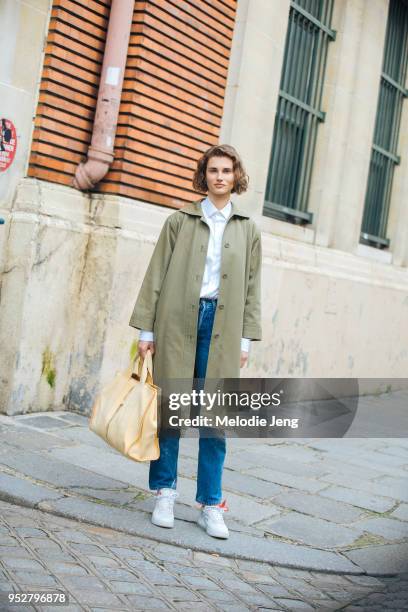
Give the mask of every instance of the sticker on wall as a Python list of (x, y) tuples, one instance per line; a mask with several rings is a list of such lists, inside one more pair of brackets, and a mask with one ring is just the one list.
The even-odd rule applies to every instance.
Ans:
[(17, 141), (16, 130), (14, 125), (9, 119), (2, 118), (0, 121), (0, 173), (8, 169), (12, 163), (14, 159), (16, 151)]
[(120, 69), (119, 67), (109, 66), (107, 69), (105, 84), (115, 86), (117, 86), (119, 82), (120, 73)]

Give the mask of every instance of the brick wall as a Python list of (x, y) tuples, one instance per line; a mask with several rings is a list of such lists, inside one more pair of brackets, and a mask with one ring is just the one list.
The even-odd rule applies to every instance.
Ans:
[[(207, 147), (218, 142), (237, 0), (136, 0), (115, 147), (115, 159), (110, 171), (96, 189), (100, 192), (116, 194), (176, 208), (196, 198), (190, 184), (196, 160)], [(70, 185), (78, 163), (84, 159), (90, 142), (110, 6), (110, 0), (54, 0), (47, 44), (28, 175), (49, 181)]]

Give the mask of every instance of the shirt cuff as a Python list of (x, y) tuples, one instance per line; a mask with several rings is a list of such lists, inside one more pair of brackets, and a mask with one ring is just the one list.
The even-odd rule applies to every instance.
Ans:
[[(154, 342), (154, 335), (153, 331), (141, 330), (139, 336), (139, 340), (142, 341)], [(241, 338), (241, 351), (249, 352), (251, 340), (246, 338)]]
[(241, 338), (241, 351), (249, 352), (251, 340), (247, 338)]
[(154, 332), (152, 331), (140, 330), (139, 337), (139, 341), (155, 342), (154, 341)]

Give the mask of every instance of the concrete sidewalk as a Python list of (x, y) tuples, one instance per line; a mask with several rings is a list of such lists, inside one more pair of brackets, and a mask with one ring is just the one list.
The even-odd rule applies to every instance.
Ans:
[(408, 440), (404, 438), (361, 439), (272, 439), (267, 440), (229, 439), (223, 486), (230, 510), (225, 516), (232, 535), (227, 542), (208, 537), (195, 523), (198, 512), (194, 501), (197, 446), (197, 439), (182, 439), (180, 451), (178, 488), (180, 495), (176, 508), (177, 523), (173, 530), (160, 529), (149, 523), (153, 499), (147, 487), (148, 465), (129, 461), (113, 450), (90, 431), (86, 417), (61, 411), (0, 418), (0, 499), (40, 509), (58, 515), (197, 551), (221, 554), (228, 557), (259, 561), (290, 568), (348, 574), (392, 575), (408, 571)]

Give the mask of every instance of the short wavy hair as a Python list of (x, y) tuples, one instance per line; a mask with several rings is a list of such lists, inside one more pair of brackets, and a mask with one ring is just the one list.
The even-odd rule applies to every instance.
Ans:
[(208, 187), (206, 179), (206, 173), (208, 161), (211, 157), (227, 157), (231, 159), (233, 163), (233, 169), (235, 177), (232, 193), (237, 193), (238, 195), (245, 192), (248, 188), (249, 178), (246, 172), (241, 159), (234, 147), (225, 144), (223, 145), (215, 145), (206, 150), (197, 163), (197, 167), (193, 177), (193, 188), (199, 192), (204, 192), (208, 191)]

